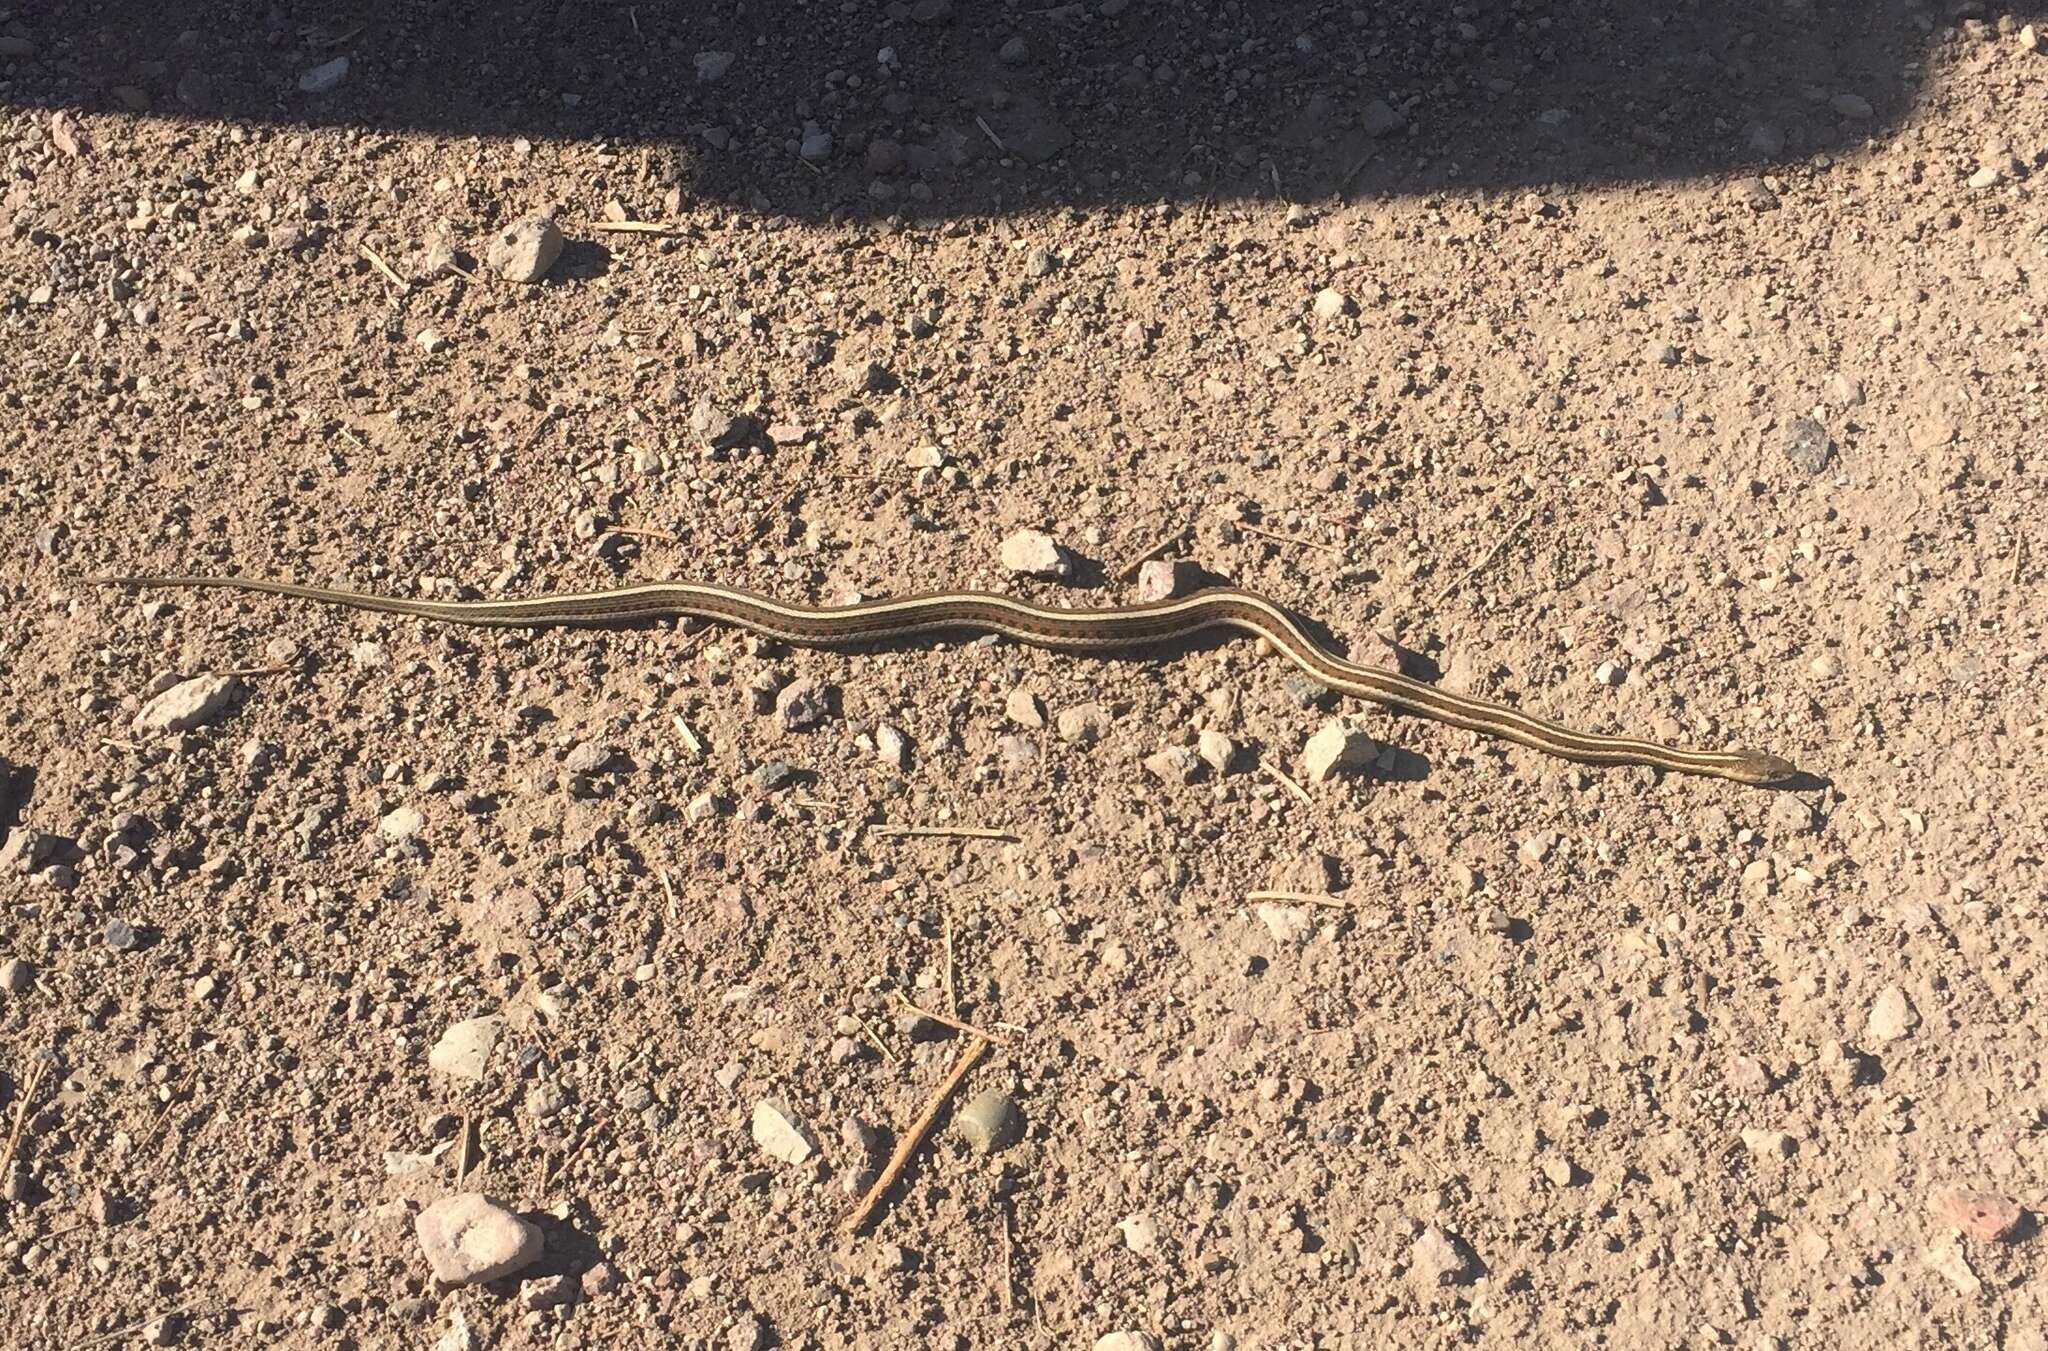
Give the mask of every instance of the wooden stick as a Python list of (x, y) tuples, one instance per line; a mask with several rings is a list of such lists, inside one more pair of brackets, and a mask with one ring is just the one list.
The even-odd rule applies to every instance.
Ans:
[(877, 1052), (891, 1063), (900, 1063), (900, 1057), (886, 1045), (884, 1041), (866, 1020), (854, 1013), (853, 1018), (859, 1026), (864, 1036)]
[(676, 236), (687, 235), (689, 227), (685, 225), (656, 222), (623, 221), (594, 223), (587, 226), (595, 233), (621, 233)]
[(459, 1184), (470, 1170), (472, 1161), (472, 1119), (470, 1112), (465, 1111), (460, 1128), (459, 1149), (456, 1164), (456, 1178)]
[(273, 665), (260, 667), (245, 667), (222, 670), (216, 669), (210, 672), (213, 676), (239, 678), (272, 676), (292, 673), (299, 668), (291, 665)]
[(139, 1322), (72, 1344), (80, 1349), (126, 1338), (148, 1328), (151, 1324), (187, 1313), (198, 1306), (198, 1301), (193, 1301), (168, 1311), (154, 1315)]
[(1021, 842), (1021, 837), (1011, 832), (986, 828), (900, 825), (879, 824), (870, 828), (873, 835), (888, 838), (916, 837), (989, 839), (1010, 842)]
[(1297, 536), (1292, 536), (1240, 521), (1235, 521), (1234, 525), (1244, 532), (1276, 541), (1321, 551), (1339, 557), (1343, 555), (1340, 547)]
[(844, 1222), (847, 1232), (856, 1233), (865, 1227), (906, 1168), (912, 1155), (919, 1149), (948, 1100), (989, 1048), (989, 1041), (977, 1035), (966, 1047), (945, 1080), (910, 1127), (900, 1137), (889, 1161), (876, 1180)]
[(0, 1181), (4, 1181), (10, 1174), (17, 1147), (25, 1126), (30, 1106), (48, 1067), (48, 1061), (38, 1059), (18, 1102), (14, 1122), (4, 1149), (0, 1149)]
[(1352, 909), (1352, 903), (1344, 899), (1324, 893), (1310, 893), (1280, 890), (1263, 890), (1245, 893), (1247, 901), (1286, 901), (1304, 903), (1333, 908)]
[(893, 991), (894, 996), (906, 1010), (959, 1031), (965, 1032), (988, 1041), (993, 1045), (1007, 1049), (1008, 1043), (1002, 1038), (955, 1016), (929, 1010), (911, 1000), (900, 991)]
[(1187, 537), (1192, 527), (1184, 522), (1159, 539), (1114, 574), (1120, 580), (1128, 582), (1134, 579), (1144, 564), (1160, 557)]
[(1009, 151), (1003, 142), (990, 127), (983, 117), (977, 114), (974, 120), (976, 124), (1001, 153), (1007, 155)]
[(949, 907), (942, 915), (942, 936), (944, 960), (943, 973), (946, 1004), (949, 1015), (957, 1015), (958, 1005), (955, 972), (955, 962), (952, 921)]
[(1532, 521), (1537, 511), (1531, 509), (1527, 514), (1500, 537), (1481, 559), (1442, 591), (1435, 599), (1435, 604), (1441, 604), (1494, 562), (1508, 544), (1516, 538)]
[(1268, 762), (1260, 761), (1260, 769), (1284, 786), (1300, 801), (1305, 805), (1313, 807), (1315, 801), (1299, 784)]
[(373, 249), (366, 243), (360, 246), (361, 253), (370, 263), (392, 283), (404, 291), (410, 291), (410, 284), (396, 273), (388, 263)]
[(670, 543), (678, 543), (680, 537), (671, 532), (649, 527), (638, 527), (615, 525), (608, 528), (608, 532), (636, 538), (653, 539)]
[(1010, 1205), (999, 1201), (998, 1205), (1001, 1215), (1001, 1236), (1004, 1274), (1001, 1291), (1003, 1309), (1007, 1313), (1015, 1313), (1015, 1267), (1014, 1242), (1011, 1229), (1012, 1215)]
[(154, 1140), (177, 1101), (181, 1092), (189, 1092), (191, 1086), (196, 1080), (198, 1073), (196, 1068), (187, 1075), (181, 1087), (174, 1091), (170, 1100), (165, 1103), (146, 1134), (133, 1152), (138, 1154), (144, 1151)]

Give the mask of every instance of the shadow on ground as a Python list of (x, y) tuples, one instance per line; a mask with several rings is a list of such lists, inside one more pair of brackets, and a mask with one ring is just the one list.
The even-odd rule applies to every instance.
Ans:
[(1700, 0), (1665, 5), (1603, 0), (1425, 6), (1317, 0), (1096, 0), (1051, 6), (947, 0), (679, 3), (577, 0), (324, 4), (44, 2), (1, 25), (16, 56), (0, 60), (0, 102), (143, 116), (662, 148), (673, 181), (692, 195), (807, 218), (895, 209), (981, 214), (1127, 203), (1534, 188), (1723, 174), (1850, 148), (1906, 117), (1935, 44), (1977, 39), (1940, 11), (1852, 0)]

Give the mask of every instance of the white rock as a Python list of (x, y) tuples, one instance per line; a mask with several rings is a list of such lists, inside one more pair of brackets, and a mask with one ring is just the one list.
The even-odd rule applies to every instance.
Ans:
[(1128, 1217), (1118, 1223), (1117, 1228), (1127, 1247), (1136, 1253), (1149, 1253), (1155, 1248), (1157, 1241), (1157, 1225), (1148, 1215), (1137, 1214)]
[(1745, 1128), (1739, 1134), (1746, 1148), (1753, 1154), (1762, 1159), (1775, 1160), (1791, 1157), (1798, 1150), (1797, 1138), (1783, 1131)]
[(1830, 99), (1830, 106), (1838, 115), (1851, 120), (1867, 120), (1874, 116), (1874, 109), (1867, 99), (1852, 93), (1840, 93)]
[(481, 1081), (491, 1055), (503, 1033), (504, 1018), (493, 1015), (458, 1022), (447, 1028), (429, 1053), (428, 1062), (433, 1069), (472, 1082)]
[(699, 83), (713, 83), (723, 78), (731, 67), (735, 59), (735, 53), (714, 50), (695, 53), (694, 64)]
[(1005, 716), (1015, 725), (1029, 729), (1041, 729), (1045, 724), (1045, 712), (1043, 704), (1035, 693), (1027, 689), (1019, 688), (1011, 690), (1005, 699)]
[(1294, 943), (1306, 939), (1314, 930), (1314, 920), (1308, 908), (1281, 905), (1268, 902), (1257, 904), (1255, 913), (1275, 940), (1284, 943)]
[(809, 1159), (817, 1148), (815, 1141), (802, 1122), (784, 1107), (768, 1100), (760, 1100), (754, 1106), (751, 1124), (752, 1137), (757, 1145), (772, 1157), (793, 1165), (801, 1165)]
[(1475, 1276), (1476, 1262), (1469, 1249), (1458, 1236), (1435, 1225), (1429, 1225), (1412, 1244), (1409, 1255), (1410, 1278), (1425, 1288), (1461, 1284)]
[(19, 958), (12, 958), (0, 963), (0, 990), (9, 995), (19, 995), (27, 992), (33, 984), (33, 969), (27, 961)]
[(415, 335), (415, 341), (427, 354), (436, 354), (447, 349), (450, 341), (437, 328), (427, 327)]
[(339, 85), (348, 73), (350, 66), (349, 57), (340, 56), (304, 72), (298, 80), (298, 88), (305, 93), (318, 94), (330, 91)]
[(1884, 1043), (1909, 1036), (1920, 1023), (1920, 1015), (1904, 989), (1896, 983), (1885, 987), (1874, 1000), (1869, 1012), (1866, 1025), (1869, 1036)]
[(1316, 318), (1327, 321), (1336, 319), (1355, 312), (1356, 306), (1350, 298), (1336, 289), (1326, 287), (1316, 293), (1311, 306), (1312, 312)]
[(1942, 1237), (1928, 1247), (1924, 1255), (1927, 1267), (1946, 1278), (1961, 1294), (1974, 1297), (1981, 1290), (1982, 1282), (1970, 1265), (1960, 1243), (1952, 1235)]
[(163, 732), (177, 733), (208, 724), (223, 710), (239, 687), (239, 682), (232, 676), (214, 676), (189, 679), (174, 685), (147, 701), (133, 721), (133, 730), (138, 733)]
[(493, 1280), (524, 1268), (540, 1256), (545, 1243), (541, 1230), (478, 1194), (462, 1194), (442, 1199), (424, 1208), (415, 1219), (415, 1235), (436, 1279), (448, 1285), (461, 1286)]
[(1061, 739), (1074, 744), (1089, 744), (1101, 740), (1109, 725), (1109, 715), (1102, 705), (1093, 702), (1062, 710), (1056, 717), (1056, 729)]
[(1133, 1330), (1119, 1330), (1104, 1335), (1093, 1342), (1093, 1351), (1161, 1351), (1161, 1343), (1147, 1332)]
[(401, 806), (384, 815), (379, 822), (380, 832), (389, 839), (396, 841), (407, 839), (418, 833), (424, 827), (424, 818), (418, 810), (410, 806)]
[(1064, 580), (1073, 574), (1073, 563), (1066, 550), (1044, 532), (1032, 529), (1022, 529), (1012, 533), (1002, 543), (999, 556), (1002, 566), (1010, 572), (1051, 580)]
[(1203, 762), (1196, 752), (1185, 746), (1172, 746), (1145, 758), (1142, 763), (1145, 769), (1155, 777), (1168, 784), (1185, 785), (1194, 782), (1203, 769)]
[(911, 748), (909, 739), (903, 731), (888, 723), (877, 724), (874, 736), (877, 756), (884, 764), (900, 770), (909, 767)]
[(1376, 754), (1376, 745), (1365, 733), (1341, 720), (1334, 719), (1328, 722), (1310, 738), (1302, 753), (1303, 765), (1308, 777), (1315, 782), (1326, 782), (1340, 771), (1359, 768), (1370, 763)]
[(517, 222), (496, 234), (485, 248), (485, 261), (491, 268), (511, 281), (524, 284), (536, 284), (542, 281), (563, 250), (564, 240), (554, 220), (547, 215), (531, 215)]
[(1203, 570), (1192, 560), (1183, 559), (1167, 560), (1148, 560), (1141, 566), (1137, 584), (1137, 597), (1140, 603), (1161, 601), (1192, 592), (1200, 585)]
[(1219, 775), (1229, 773), (1236, 759), (1238, 748), (1233, 740), (1223, 733), (1213, 730), (1204, 730), (1198, 734), (1197, 749), (1200, 756)]
[(470, 1327), (462, 1310), (458, 1304), (452, 1315), (448, 1327), (432, 1346), (431, 1351), (477, 1351), (477, 1339)]

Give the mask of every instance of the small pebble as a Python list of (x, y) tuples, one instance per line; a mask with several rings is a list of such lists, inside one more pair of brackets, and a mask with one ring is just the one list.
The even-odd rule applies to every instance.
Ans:
[(415, 1219), (415, 1235), (436, 1279), (449, 1286), (464, 1286), (497, 1279), (531, 1264), (543, 1252), (544, 1237), (538, 1228), (478, 1194), (461, 1194), (440, 1199), (424, 1208)]
[(33, 967), (25, 959), (11, 958), (0, 964), (0, 990), (9, 995), (20, 995), (28, 992), (33, 983), (34, 975)]
[(1307, 777), (1314, 782), (1326, 782), (1342, 771), (1359, 769), (1371, 763), (1377, 753), (1377, 746), (1363, 731), (1342, 720), (1330, 720), (1313, 735), (1303, 749), (1302, 760)]
[(803, 1164), (815, 1153), (817, 1146), (807, 1128), (786, 1106), (764, 1099), (754, 1104), (751, 1121), (752, 1139), (764, 1152), (781, 1161), (793, 1165)]
[(1001, 1151), (1021, 1138), (1023, 1127), (1022, 1116), (1013, 1098), (1001, 1088), (988, 1088), (978, 1094), (963, 1107), (955, 1119), (956, 1129), (978, 1153), (987, 1154)]
[(1073, 561), (1065, 549), (1044, 532), (1033, 529), (1021, 529), (1006, 537), (1000, 548), (1000, 562), (1008, 572), (1050, 580), (1063, 580), (1071, 577), (1074, 570)]

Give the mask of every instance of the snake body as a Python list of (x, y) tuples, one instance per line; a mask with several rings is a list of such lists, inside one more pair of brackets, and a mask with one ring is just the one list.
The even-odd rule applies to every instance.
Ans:
[(403, 598), (257, 578), (185, 576), (131, 576), (94, 579), (100, 584), (135, 587), (222, 588), (469, 626), (543, 627), (697, 617), (800, 645), (834, 647), (945, 632), (988, 631), (1040, 648), (1087, 654), (1126, 650), (1220, 629), (1255, 635), (1329, 689), (1397, 711), (1514, 742), (1572, 761), (1594, 765), (1636, 764), (1767, 787), (1801, 777), (1795, 766), (1778, 756), (1751, 749), (1693, 750), (1644, 740), (1576, 731), (1505, 705), (1445, 691), (1406, 676), (1349, 662), (1321, 644), (1289, 612), (1263, 596), (1236, 589), (1213, 589), (1161, 601), (1106, 609), (1057, 609), (983, 591), (944, 592), (826, 607), (793, 604), (732, 587), (674, 581), (512, 600), (438, 600)]

